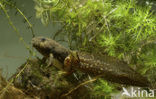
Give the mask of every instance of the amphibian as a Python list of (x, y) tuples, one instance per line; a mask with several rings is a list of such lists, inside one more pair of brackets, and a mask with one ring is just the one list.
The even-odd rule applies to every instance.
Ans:
[[(122, 84), (138, 86), (143, 87), (148, 87), (150, 84), (148, 80), (144, 77), (131, 68), (126, 63), (112, 57), (108, 56), (104, 56), (102, 57), (88, 53), (84, 52), (80, 52), (72, 51), (64, 47), (55, 41), (49, 38), (43, 37), (36, 37), (32, 39), (32, 44), (44, 57), (44, 58), (48, 59), (50, 65), (51, 63), (54, 65), (58, 68), (69, 72), (73, 70), (80, 70), (85, 73), (87, 73), (93, 75), (102, 75), (102, 77), (109, 81), (118, 83)], [(56, 61), (58, 62), (55, 62)]]

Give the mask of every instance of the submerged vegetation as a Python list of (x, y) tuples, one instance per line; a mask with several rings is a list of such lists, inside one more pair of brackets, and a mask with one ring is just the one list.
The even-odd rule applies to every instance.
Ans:
[[(48, 25), (50, 22), (54, 23), (61, 24), (60, 31), (55, 34), (54, 39), (59, 35), (68, 35), (63, 38), (67, 41), (71, 49), (76, 49), (89, 52), (101, 54), (107, 54), (118, 58), (125, 61), (134, 67), (135, 66), (138, 71), (143, 74), (149, 73), (146, 75), (154, 75), (149, 79), (154, 79), (155, 74), (149, 72), (150, 71), (152, 72), (155, 67), (156, 69), (156, 23), (155, 10), (151, 10), (152, 6), (152, 1), (145, 1), (144, 4), (140, 5), (141, 1), (137, 0), (80, 0), (35, 0), (36, 4), (35, 8), (36, 10), (36, 16), (41, 19), (41, 21), (44, 25)], [(104, 83), (106, 82), (100, 81), (100, 85), (101, 89), (100, 92), (103, 93), (102, 90), (110, 92), (108, 93), (112, 92), (108, 86), (110, 86)], [(95, 89), (100, 89), (98, 84)], [(105, 86), (106, 90), (101, 87)], [(109, 91), (106, 89), (109, 88)], [(65, 39), (66, 37), (69, 39)]]
[[(53, 39), (58, 38), (67, 41), (70, 48), (76, 50), (99, 54), (106, 54), (117, 58), (123, 60), (129, 64), (139, 72), (147, 76), (151, 82), (156, 82), (156, 73), (153, 71), (156, 70), (156, 15), (156, 11), (152, 9), (153, 6), (152, 1), (148, 0), (141, 4), (139, 0), (35, 0), (36, 17), (41, 19), (41, 21), (45, 26), (51, 23), (58, 24), (60, 25), (60, 29), (54, 34)], [(117, 89), (119, 85), (112, 84), (102, 79), (100, 79), (94, 83), (93, 94), (100, 95), (104, 94), (108, 96)], [(0, 9), (4, 11), (8, 20), (10, 17), (7, 13), (6, 6), (8, 5), (13, 7), (24, 17), (28, 24), (30, 28), (34, 28), (32, 26), (22, 12), (17, 8), (13, 4), (9, 3), (11, 1), (0, 0)], [(25, 45), (28, 50), (32, 53), (30, 49), (25, 43), (11, 21), (10, 19), (9, 22), (10, 24), (16, 32), (20, 39)], [(64, 38), (59, 38), (60, 35), (64, 35)], [(31, 35), (35, 36), (34, 35), (33, 30)]]
[[(143, 54), (150, 52), (146, 47), (151, 47), (153, 48), (149, 48), (155, 50), (151, 45), (155, 44), (156, 28), (156, 18), (153, 10), (151, 10), (152, 5), (148, 4), (144, 6), (137, 5), (139, 1), (135, 0), (124, 0), (126, 1), (119, 0), (115, 1), (111, 0), (56, 0), (34, 0), (37, 2), (35, 7), (36, 11), (36, 17), (41, 18), (41, 22), (45, 25), (48, 25), (49, 22), (57, 23), (62, 25), (59, 32), (54, 35), (67, 35), (68, 39), (68, 43), (71, 49), (76, 49), (83, 50), (91, 52), (95, 52), (108, 53), (108, 55), (117, 57), (121, 59), (127, 59), (127, 61), (131, 63), (135, 63), (142, 58), (144, 59)], [(155, 61), (150, 64), (151, 66), (155, 66)], [(156, 54), (153, 50), (151, 55), (155, 55)], [(146, 49), (146, 51), (142, 51)]]

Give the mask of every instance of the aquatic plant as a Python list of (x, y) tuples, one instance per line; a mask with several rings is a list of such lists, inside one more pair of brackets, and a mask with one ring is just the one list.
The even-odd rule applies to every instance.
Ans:
[[(68, 44), (71, 49), (75, 49), (81, 51), (86, 51), (91, 53), (102, 54), (107, 54), (114, 57), (118, 58), (121, 60), (125, 61), (133, 67), (136, 67), (136, 70), (141, 73), (147, 75), (152, 82), (156, 82), (155, 81), (156, 74), (154, 72), (156, 65), (156, 19), (155, 15), (154, 10), (151, 10), (152, 6), (152, 0), (144, 0), (143, 4), (138, 0), (35, 0), (36, 17), (41, 19), (41, 21), (45, 26), (51, 23), (59, 24), (61, 29), (57, 31), (53, 37), (53, 39), (60, 37), (57, 35), (63, 35), (65, 40), (67, 40)], [(18, 30), (14, 25), (7, 11), (7, 7), (8, 5), (13, 8), (17, 10), (23, 17), (32, 31), (32, 35), (34, 36), (32, 26), (28, 20), (24, 15), (11, 1), (1, 0), (0, 3), (0, 8), (4, 13), (10, 24), (16, 33), (20, 40), (31, 53), (32, 53), (31, 49), (25, 42), (20, 34)], [(116, 87), (103, 79), (99, 79), (98, 81), (94, 83), (93, 93), (97, 95), (104, 94), (108, 96), (113, 92)], [(14, 81), (12, 80), (8, 86)]]
[[(152, 6), (151, 1), (145, 0), (144, 4), (140, 4), (139, 0), (99, 0), (35, 0), (36, 4), (35, 8), (36, 10), (36, 14), (37, 18), (40, 18), (42, 23), (47, 26), (50, 22), (54, 23), (61, 24), (60, 30), (55, 34), (54, 39), (59, 35), (66, 35), (68, 44), (71, 49), (76, 49), (89, 52), (101, 54), (107, 54), (118, 58), (125, 61), (129, 64), (136, 67), (136, 69), (143, 74), (147, 73), (147, 71), (152, 71), (153, 68), (156, 68), (156, 45), (155, 47), (156, 39), (156, 19), (155, 15), (154, 10), (151, 10)], [(101, 88), (105, 85), (108, 89), (108, 84), (100, 84)], [(150, 73), (149, 75), (154, 75)]]

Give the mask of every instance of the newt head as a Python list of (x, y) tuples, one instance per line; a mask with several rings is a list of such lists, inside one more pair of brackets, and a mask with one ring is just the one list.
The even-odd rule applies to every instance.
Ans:
[[(53, 41), (52, 39), (49, 38), (46, 38), (46, 37), (36, 37), (32, 39), (32, 44), (35, 49), (38, 50), (43, 56), (48, 56), (51, 51), (53, 46), (55, 46), (53, 44), (56, 44), (54, 43), (55, 41)], [(53, 44), (52, 44), (53, 43)]]
[(51, 52), (54, 56), (56, 58), (61, 61), (64, 61), (65, 57), (67, 56), (69, 51), (64, 47), (60, 45), (60, 44), (53, 40), (52, 39), (40, 36), (41, 37), (34, 37), (32, 40), (32, 44), (35, 49), (40, 52), (43, 56), (48, 57), (49, 57), (49, 56)]

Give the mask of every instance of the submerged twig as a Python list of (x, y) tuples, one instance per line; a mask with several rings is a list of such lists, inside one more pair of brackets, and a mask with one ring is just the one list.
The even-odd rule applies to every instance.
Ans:
[(61, 29), (60, 29), (54, 34), (53, 38), (55, 41), (56, 36), (60, 35), (58, 34), (62, 32), (67, 24), (67, 23), (63, 25)]
[(4, 94), (10, 86), (14, 81), (14, 80), (18, 78), (23, 71), (24, 71), (28, 64), (28, 61), (25, 65), (19, 72), (15, 77), (16, 78), (12, 78), (11, 80), (7, 85), (7, 86), (3, 88), (0, 92), (0, 96), (3, 96)]
[[(10, 17), (7, 12), (3, 4), (0, 2), (0, 7), (3, 11), (7, 18), (9, 22), (9, 23), (13, 29), (16, 33), (19, 38), (20, 42), (21, 40), (22, 42), (27, 49), (28, 49), (31, 54), (33, 54), (33, 52), (29, 45), (27, 45), (23, 38), (17, 29), (14, 25), (10, 18)], [(20, 11), (20, 10), (19, 9), (19, 11)]]
[(96, 77), (90, 80), (88, 80), (80, 84), (66, 93), (61, 96), (62, 97), (68, 96), (70, 94), (82, 86), (95, 81), (101, 76), (96, 76)]
[[(8, 20), (9, 23), (13, 29), (16, 33), (19, 38), (19, 39), (29, 51), (32, 55), (33, 53), (34, 52), (30, 49), (29, 45), (27, 45), (20, 33), (14, 25), (10, 18), (10, 17), (7, 12), (7, 11), (2, 3), (0, 1), (0, 7), (6, 16)], [(7, 83), (6, 87), (3, 88), (0, 92), (0, 96), (4, 95), (4, 94), (7, 90), (9, 86), (13, 83), (15, 79), (17, 79), (27, 66), (28, 64), (27, 62), (25, 65), (19, 72), (15, 77), (16, 78), (12, 78), (8, 84)], [(17, 8), (18, 12), (20, 12), (21, 15), (24, 16), (24, 17), (31, 27), (32, 27), (32, 26), (22, 12)]]
[(5, 3), (15, 8), (17, 11), (18, 12), (21, 14), (28, 24), (30, 29), (31, 29), (32, 35), (34, 38), (35, 36), (34, 32), (32, 26), (32, 25), (29, 21), (27, 17), (23, 14), (23, 12), (14, 5), (8, 2), (4, 1)]

